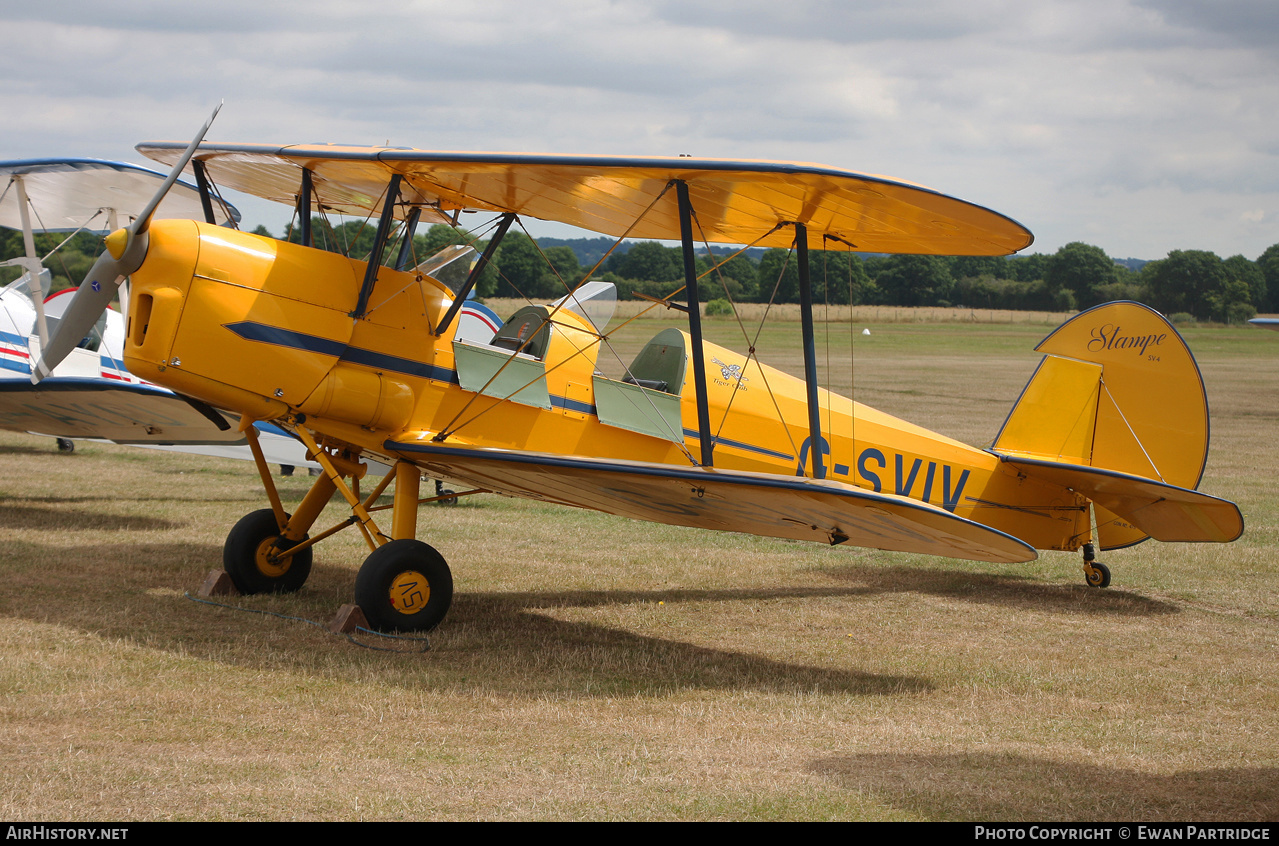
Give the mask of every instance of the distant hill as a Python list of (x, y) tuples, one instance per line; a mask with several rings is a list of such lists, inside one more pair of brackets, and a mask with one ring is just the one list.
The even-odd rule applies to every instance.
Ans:
[[(614, 238), (602, 237), (568, 239), (548, 237), (540, 237), (536, 239), (538, 245), (544, 249), (557, 246), (566, 246), (573, 250), (577, 257), (580, 264), (586, 267), (593, 266), (616, 243)], [(632, 242), (623, 242), (614, 253), (624, 253), (629, 250)]]
[[(580, 264), (586, 267), (592, 266), (614, 246), (615, 239), (604, 237), (568, 239), (548, 237), (538, 237), (537, 242), (543, 249), (556, 246), (566, 246), (573, 250)], [(633, 246), (641, 241), (627, 240), (620, 243), (614, 251), (615, 255), (625, 254)], [(762, 248), (751, 248), (744, 253), (757, 263), (766, 250)], [(731, 247), (712, 245), (711, 250), (713, 254), (726, 255), (735, 252), (735, 248)], [(702, 254), (705, 249), (703, 245), (697, 244), (697, 253)]]

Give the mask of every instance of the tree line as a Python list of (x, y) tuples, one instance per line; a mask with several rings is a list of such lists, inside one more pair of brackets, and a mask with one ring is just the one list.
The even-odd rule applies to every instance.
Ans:
[[(1021, 310), (1074, 311), (1116, 299), (1138, 300), (1168, 315), (1225, 323), (1242, 323), (1259, 312), (1279, 312), (1279, 244), (1272, 245), (1254, 261), (1240, 255), (1224, 258), (1203, 250), (1176, 250), (1133, 271), (1096, 246), (1073, 241), (1051, 254), (1038, 253), (1008, 257), (956, 257), (905, 255), (869, 255), (840, 251), (810, 251), (810, 273), (815, 303), (951, 307)], [(624, 244), (596, 265), (583, 262), (601, 255), (598, 239), (583, 239), (583, 257), (564, 240), (544, 247), (522, 232), (509, 232), (476, 287), (477, 296), (546, 300), (560, 297), (586, 276), (616, 283), (619, 297), (666, 297), (684, 286), (682, 250), (651, 241)], [(795, 252), (783, 248), (736, 254), (699, 255), (696, 259), (702, 300), (729, 299), (738, 302), (799, 302), (799, 276)], [(372, 224), (350, 220), (333, 227), (319, 216), (312, 219), (314, 245), (367, 260), (374, 236)], [(80, 282), (101, 246), (101, 238), (81, 232), (59, 251), (52, 263), (55, 290)], [(412, 239), (409, 263), (412, 267), (450, 244), (469, 244), (482, 252), (488, 242), (463, 229), (437, 224)], [(20, 232), (0, 231), (0, 259), (23, 254)], [(59, 244), (65, 235), (36, 235), (37, 248), (44, 253)], [(389, 263), (401, 246), (392, 241), (381, 260)], [(294, 226), (284, 237), (297, 243), (301, 235)], [(17, 276), (17, 269), (4, 268), (3, 283)], [(272, 235), (263, 226), (255, 234)]]
[[(867, 255), (843, 251), (810, 251), (810, 275), (815, 303), (920, 306), (1071, 312), (1114, 300), (1136, 300), (1171, 316), (1226, 323), (1242, 323), (1259, 312), (1279, 312), (1279, 243), (1270, 247), (1255, 261), (1239, 255), (1223, 259), (1208, 250), (1174, 250), (1162, 259), (1146, 262), (1137, 271), (1115, 261), (1098, 246), (1073, 241), (1051, 254), (1037, 253), (1007, 257), (957, 257), (906, 255)], [(560, 297), (587, 275), (617, 284), (619, 298), (666, 297), (684, 286), (682, 250), (651, 241), (624, 244), (595, 265), (601, 251), (598, 239), (582, 239), (582, 257), (565, 240), (544, 247), (522, 232), (509, 232), (477, 287), (477, 296), (546, 300)], [(736, 254), (698, 255), (701, 300), (728, 299), (738, 302), (799, 302), (798, 264), (792, 250), (772, 249)], [(448, 243), (470, 243), (482, 252), (487, 243), (462, 229), (437, 224), (414, 239), (413, 254), (420, 261)], [(361, 245), (366, 255), (372, 240), (371, 226), (349, 223), (329, 231), (327, 244), (358, 256)]]

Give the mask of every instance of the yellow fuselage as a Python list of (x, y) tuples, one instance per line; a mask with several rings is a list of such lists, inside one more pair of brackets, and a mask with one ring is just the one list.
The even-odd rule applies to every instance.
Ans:
[[(680, 332), (689, 375), (664, 391), (676, 398), (680, 432), (653, 413), (645, 427), (602, 421), (596, 395), (623, 393), (639, 406), (639, 418), (662, 403), (663, 392), (602, 383), (595, 370), (600, 340), (585, 320), (566, 310), (555, 311), (546, 349), (487, 381), (465, 371), (476, 356), (500, 361), (495, 350), (455, 349), (453, 326), (435, 335), (454, 294), (432, 278), (381, 267), (363, 318), (353, 318), (366, 264), (343, 256), (189, 221), (155, 221), (147, 259), (133, 277), (125, 360), (133, 374), (257, 420), (299, 415), (331, 445), (347, 445), (383, 457), (387, 440), (431, 439), (446, 431), (443, 443), (688, 466), (700, 452), (689, 337)], [(925, 501), (1012, 535), (1039, 549), (1077, 549), (1088, 531), (1086, 501), (1067, 489), (1020, 475), (993, 455), (824, 391), (820, 393), (825, 479)], [(704, 348), (715, 467), (795, 476), (811, 474), (807, 409), (803, 381), (708, 343)], [(525, 384), (521, 373), (541, 374), (546, 399), (503, 398)]]

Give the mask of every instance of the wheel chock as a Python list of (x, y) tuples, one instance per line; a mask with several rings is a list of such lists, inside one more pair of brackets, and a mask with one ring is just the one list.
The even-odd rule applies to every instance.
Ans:
[(348, 634), (355, 631), (357, 627), (368, 629), (369, 624), (360, 606), (353, 604), (345, 604), (339, 609), (337, 614), (328, 627), (331, 632)]
[(210, 571), (203, 584), (197, 593), (199, 597), (206, 598), (216, 596), (235, 596), (240, 595), (229, 575), (223, 570)]

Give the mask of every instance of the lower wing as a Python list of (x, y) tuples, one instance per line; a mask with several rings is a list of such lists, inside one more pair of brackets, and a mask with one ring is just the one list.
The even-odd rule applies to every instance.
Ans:
[(245, 444), (245, 439), (227, 417), (201, 402), (184, 398), (164, 389), (128, 383), (114, 383), (99, 379), (61, 378), (47, 379), (36, 386), (24, 379), (0, 380), (0, 428), (68, 438), (97, 438), (124, 444), (178, 445), (193, 444)]
[(1026, 562), (1038, 557), (1034, 549), (1018, 539), (929, 504), (894, 495), (876, 493), (837, 482), (766, 474), (489, 449), (449, 447), (422, 441), (387, 441), (383, 448), (422, 467), (431, 475), (442, 476), (498, 493), (590, 509), (646, 521), (769, 536), (995, 562)]

